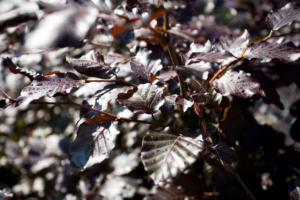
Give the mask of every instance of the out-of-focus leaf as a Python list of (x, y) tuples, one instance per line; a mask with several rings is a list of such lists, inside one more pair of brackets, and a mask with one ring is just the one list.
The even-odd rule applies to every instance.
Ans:
[(131, 68), (135, 73), (139, 79), (141, 84), (146, 83), (151, 83), (151, 74), (155, 75), (158, 71), (162, 69), (161, 61), (159, 60), (151, 60), (152, 52), (146, 49), (143, 50), (140, 50), (135, 57), (135, 59), (130, 62)]
[(235, 173), (235, 169), (238, 163), (238, 156), (234, 148), (227, 146), (229, 145), (225, 142), (220, 142), (220, 143), (211, 149), (211, 151), (206, 151), (205, 158), (205, 159), (208, 163), (212, 165), (216, 165), (219, 167), (223, 166), (225, 170), (230, 176), (234, 177)]
[(185, 194), (183, 188), (179, 187), (177, 187), (174, 185), (166, 185), (165, 187), (155, 186), (154, 186), (149, 195), (144, 198), (146, 200), (162, 200), (179, 199), (183, 199), (187, 198), (190, 199), (188, 197), (183, 194)]
[(58, 11), (53, 13), (46, 16), (37, 26), (32, 32), (29, 32), (25, 39), (25, 48), (32, 50), (36, 50), (54, 48), (58, 48), (70, 46), (75, 47), (81, 47), (83, 44), (82, 40), (95, 22), (98, 11), (94, 8), (88, 8), (72, 9), (71, 8)]
[(209, 135), (215, 133), (218, 129), (219, 125), (211, 122), (208, 118), (205, 118), (203, 121), (205, 127), (205, 131), (203, 133), (200, 129), (198, 132), (198, 133), (200, 132), (201, 134), (205, 134)]
[(291, 198), (291, 200), (299, 200), (300, 198), (300, 177), (298, 176), (297, 178), (291, 186), (290, 186), (288, 191)]
[(30, 3), (26, 3), (19, 7), (19, 8), (12, 10), (8, 12), (2, 13), (0, 15), (0, 32), (2, 32), (4, 28), (11, 26), (16, 26), (22, 23), (26, 22), (30, 20), (34, 20), (34, 21), (38, 20), (37, 13), (36, 13), (38, 10), (38, 6), (36, 3), (32, 2)]
[(33, 100), (38, 99), (43, 96), (53, 97), (54, 95), (58, 93), (64, 95), (68, 95), (71, 91), (73, 88), (77, 88), (85, 84), (86, 83), (82, 80), (76, 75), (70, 72), (65, 73), (55, 72), (53, 74), (42, 76), (40, 75), (36, 76), (32, 83), (21, 91), (21, 96), (17, 97), (16, 107), (22, 104), (28, 104)]
[(165, 96), (165, 100), (164, 104), (160, 107), (161, 112), (163, 117), (167, 117), (168, 116), (173, 112), (175, 103), (178, 96), (179, 95), (173, 94), (175, 95)]
[(32, 70), (30, 70), (16, 66), (9, 57), (8, 59), (7, 57), (6, 65), (9, 69), (11, 73), (18, 74), (23, 74), (21, 75), (28, 77), (32, 82), (34, 78), (39, 75), (38, 73)]
[(223, 119), (221, 120), (219, 125), (221, 130), (225, 133), (225, 135), (230, 137), (241, 136), (245, 135), (248, 131), (248, 127), (244, 119), (243, 115), (240, 110), (238, 105), (234, 103), (232, 103), (230, 107), (225, 109), (224, 112)]
[(288, 63), (297, 60), (300, 56), (300, 49), (295, 47), (295, 45), (291, 42), (282, 38), (272, 43), (264, 41), (262, 41), (249, 45), (244, 55), (244, 57), (250, 60), (251, 59), (257, 59), (261, 62), (268, 62), (275, 58), (280, 60), (282, 62)]
[(159, 111), (160, 107), (164, 104), (165, 100), (163, 94), (163, 87), (159, 87), (156, 85), (152, 85), (149, 83), (145, 83), (147, 84), (140, 84), (138, 87), (138, 91), (133, 94), (133, 96), (128, 99), (124, 99), (120, 98), (118, 100), (121, 104), (129, 108), (132, 112), (136, 113), (140, 113), (153, 114)]
[(181, 109), (181, 114), (187, 111), (187, 109), (194, 105), (194, 101), (192, 99), (188, 99), (181, 96), (178, 96), (176, 99), (176, 105), (179, 105)]
[(141, 157), (145, 169), (154, 181), (156, 185), (157, 184), (162, 181), (166, 180), (168, 178), (173, 177), (184, 170), (188, 166), (195, 162), (199, 155), (199, 154), (204, 152), (205, 146), (201, 135), (196, 138), (192, 138), (178, 135), (166, 130), (162, 131), (149, 131), (145, 136), (143, 140)]
[(216, 39), (212, 44), (221, 50), (223, 49), (229, 52), (236, 57), (240, 57), (243, 52), (243, 51), (248, 45), (250, 41), (250, 35), (248, 31), (246, 30), (239, 36), (235, 36), (231, 35), (223, 36), (219, 38)]
[(70, 151), (70, 159), (72, 171), (78, 171), (83, 170), (97, 163), (101, 162), (105, 159), (109, 157), (110, 151), (114, 148), (115, 144), (115, 139), (119, 132), (116, 127), (117, 122), (111, 121), (108, 117), (104, 116), (99, 116), (99, 115), (92, 118), (86, 121), (80, 125), (77, 131), (77, 135), (75, 141), (72, 143)]
[(299, 21), (300, 19), (300, 3), (298, 2), (290, 2), (283, 7), (277, 10), (271, 10), (267, 17), (266, 18), (266, 22), (268, 26), (274, 30), (277, 30), (284, 26), (289, 25), (294, 21)]
[(114, 52), (110, 52), (107, 54), (103, 55), (105, 64), (106, 64), (112, 67), (116, 67), (119, 64), (129, 62), (132, 60), (132, 57), (120, 54)]
[(262, 96), (266, 96), (265, 95), (264, 91), (260, 89), (260, 84), (255, 79), (250, 77), (251, 75), (241, 70), (239, 72), (234, 70), (228, 70), (222, 77), (211, 82), (211, 86), (218, 90), (223, 96), (232, 95), (234, 95), (240, 98), (245, 99), (252, 97), (254, 94), (258, 94)]
[(203, 74), (203, 78), (204, 79), (200, 80), (194, 77), (191, 78), (189, 83), (188, 86), (192, 93), (191, 96), (193, 97), (194, 101), (201, 105), (206, 106), (216, 106), (220, 104), (222, 100), (222, 95), (214, 90), (206, 79), (209, 77), (206, 77), (207, 73)]
[(114, 75), (120, 70), (116, 67), (112, 68), (108, 65), (106, 64), (103, 56), (97, 52), (93, 50), (90, 51), (90, 52), (78, 59), (73, 58), (69, 56), (66, 57), (66, 59), (74, 69), (78, 72), (87, 76), (101, 78), (106, 79), (110, 78)]
[(8, 200), (12, 198), (13, 196), (13, 194), (11, 190), (12, 189), (6, 188), (2, 189), (0, 191), (0, 200)]
[(165, 69), (160, 70), (157, 76), (156, 77), (158, 80), (163, 81), (167, 81), (173, 78), (178, 76), (176, 72), (177, 71), (169, 70), (171, 69), (167, 69), (163, 68)]
[(4, 110), (4, 109), (10, 105), (12, 104), (10, 102), (9, 99), (4, 98), (0, 98), (0, 111)]

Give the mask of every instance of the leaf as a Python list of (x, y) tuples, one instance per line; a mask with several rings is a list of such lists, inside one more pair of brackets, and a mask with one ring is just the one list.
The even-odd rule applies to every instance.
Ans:
[(66, 57), (67, 60), (74, 69), (78, 72), (87, 76), (101, 78), (106, 79), (110, 78), (116, 74), (119, 70), (119, 68), (115, 67), (111, 68), (110, 65), (106, 64), (103, 56), (97, 52), (93, 50), (90, 51), (90, 52), (78, 59), (73, 58), (69, 56)]
[(255, 79), (250, 77), (250, 73), (245, 73), (244, 71), (240, 70), (239, 72), (234, 70), (228, 70), (222, 77), (211, 82), (211, 86), (218, 90), (223, 96), (232, 95), (234, 95), (240, 98), (245, 99), (252, 97), (254, 94), (258, 94), (264, 97), (265, 95), (264, 91), (260, 88), (260, 84)]
[(0, 190), (0, 199), (3, 200), (8, 200), (12, 198), (13, 197), (13, 193), (12, 193), (11, 189), (7, 188), (4, 188)]
[(43, 96), (53, 97), (54, 95), (58, 93), (64, 95), (68, 95), (71, 91), (73, 88), (77, 88), (84, 85), (85, 81), (81, 80), (78, 76), (70, 72), (64, 73), (56, 72), (53, 74), (41, 76), (41, 75), (36, 76), (32, 83), (21, 91), (21, 95), (17, 98), (16, 107), (22, 104), (28, 104), (33, 100), (38, 99)]
[(175, 135), (174, 133), (170, 132), (165, 129), (164, 131), (149, 131), (145, 136), (142, 143), (142, 151), (141, 156), (144, 167), (153, 180), (155, 184), (157, 184), (162, 181), (166, 180), (167, 178), (174, 177), (180, 172), (181, 172), (188, 166), (195, 162), (199, 155), (199, 154), (204, 152), (205, 146), (201, 135), (194, 139), (189, 137)]
[(160, 107), (164, 104), (165, 100), (163, 94), (163, 87), (159, 87), (156, 85), (152, 85), (149, 83), (145, 83), (147, 84), (140, 84), (138, 87), (138, 91), (133, 94), (133, 96), (128, 99), (124, 99), (120, 98), (118, 100), (122, 105), (128, 107), (132, 112), (136, 113), (140, 113), (153, 114), (159, 111)]
[(294, 21), (299, 21), (300, 19), (300, 3), (298, 2), (290, 2), (283, 7), (277, 10), (271, 10), (267, 17), (266, 18), (266, 22), (268, 26), (274, 30), (277, 30), (284, 26), (289, 25)]
[(18, 74), (23, 74), (21, 75), (28, 77), (32, 82), (34, 78), (39, 75), (39, 74), (32, 70), (29, 71), (28, 69), (22, 68), (15, 65), (10, 58), (7, 57), (6, 64), (6, 65), (9, 69), (11, 73)]
[[(95, 95), (89, 99), (83, 101), (83, 105), (94, 108), (95, 109), (104, 111), (108, 108), (108, 103), (112, 100), (120, 98), (124, 98), (127, 96), (124, 96), (125, 94), (130, 97), (132, 95), (136, 88), (132, 86), (128, 86), (119, 84), (114, 84), (116, 85), (110, 85), (106, 86), (101, 90), (97, 91)], [(80, 116), (80, 121), (89, 119), (96, 115), (99, 115), (99, 113), (91, 110), (81, 109)]]
[(291, 200), (299, 200), (300, 198), (300, 177), (298, 176), (292, 185), (291, 184), (288, 190), (289, 194), (291, 198)]
[(245, 135), (248, 131), (248, 127), (240, 110), (238, 105), (234, 103), (232, 103), (230, 107), (225, 109), (224, 112), (223, 118), (220, 122), (219, 124), (220, 128), (224, 133), (226, 135), (230, 137), (241, 136)]
[(215, 123), (212, 123), (208, 118), (204, 118), (203, 123), (204, 121), (205, 131), (201, 131), (199, 128), (198, 133), (198, 134), (209, 135), (213, 134), (214, 133), (218, 130), (219, 125)]
[(205, 160), (211, 165), (216, 165), (219, 167), (224, 167), (225, 171), (232, 177), (234, 177), (236, 172), (235, 173), (235, 169), (238, 163), (238, 156), (236, 152), (233, 147), (229, 147), (227, 143), (222, 141), (222, 142), (219, 143), (209, 151), (207, 149), (205, 156)]
[(280, 60), (282, 62), (288, 63), (297, 60), (300, 56), (300, 49), (295, 47), (295, 45), (291, 42), (282, 38), (274, 42), (270, 43), (271, 42), (262, 41), (249, 45), (244, 55), (243, 56), (248, 59), (257, 59), (261, 62), (268, 62), (275, 58)]
[(52, 13), (48, 15), (42, 20), (40, 22), (34, 30), (28, 33), (25, 39), (25, 48), (27, 49), (36, 50), (54, 48), (60, 48), (69, 46), (74, 47), (80, 47), (84, 44), (82, 40), (95, 22), (98, 13), (97, 9), (93, 8), (70, 8)]
[(176, 99), (177, 99), (178, 95), (174, 94), (175, 95), (165, 96), (165, 100), (164, 104), (160, 107), (161, 113), (164, 118), (167, 117), (173, 112)]
[(216, 39), (213, 43), (213, 45), (217, 47), (218, 49), (222, 50), (222, 49), (227, 51), (229, 52), (236, 57), (238, 57), (242, 55), (243, 51), (248, 45), (250, 41), (250, 35), (248, 31), (246, 30), (239, 36), (235, 36), (231, 35), (223, 36), (219, 38)]
[(181, 187), (177, 187), (174, 185), (167, 185), (163, 187), (159, 186), (155, 186), (152, 190), (151, 188), (151, 192), (147, 197), (146, 195), (145, 200), (162, 200), (179, 199), (185, 199), (186, 196), (187, 198), (189, 197), (183, 194), (185, 194), (183, 188)]
[(119, 132), (116, 127), (117, 121), (111, 121), (108, 117), (104, 116), (99, 116), (99, 115), (92, 118), (86, 121), (80, 125), (77, 131), (77, 135), (75, 141), (71, 144), (70, 155), (71, 168), (73, 172), (81, 171), (97, 163), (101, 162), (105, 159), (109, 157), (110, 151), (114, 148), (115, 144), (115, 139)]
[(178, 96), (175, 103), (180, 106), (181, 110), (181, 112), (180, 110), (181, 114), (187, 111), (187, 109), (194, 105), (194, 101), (192, 99), (188, 99), (181, 96)]
[(151, 59), (152, 53), (153, 52), (146, 49), (142, 49), (144, 50), (139, 50), (139, 51), (135, 57), (135, 59), (130, 62), (131, 67), (132, 71), (134, 71), (137, 76), (142, 84), (145, 83), (151, 83), (151, 74), (155, 75), (158, 71), (162, 69), (161, 61), (159, 60), (153, 60)]

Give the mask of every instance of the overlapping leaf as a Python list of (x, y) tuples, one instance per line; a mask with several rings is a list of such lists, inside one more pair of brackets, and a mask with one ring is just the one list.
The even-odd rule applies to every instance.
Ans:
[(164, 104), (160, 107), (161, 112), (163, 117), (167, 117), (168, 116), (173, 112), (175, 103), (178, 96), (179, 95), (173, 94), (175, 95), (165, 96), (165, 100)]
[(133, 96), (128, 99), (124, 99), (120, 98), (118, 100), (121, 104), (129, 108), (132, 112), (136, 113), (140, 113), (153, 114), (159, 111), (159, 108), (164, 104), (165, 100), (163, 94), (163, 87), (159, 87), (156, 85), (152, 85), (149, 83), (145, 83), (147, 84), (141, 84), (138, 86), (138, 90), (137, 92), (133, 94)]
[(260, 84), (253, 78), (251, 78), (249, 73), (245, 73), (244, 71), (240, 70), (239, 72), (234, 70), (228, 70), (222, 77), (211, 82), (211, 86), (218, 90), (223, 96), (232, 95), (234, 95), (243, 99), (245, 99), (249, 98), (255, 94), (258, 94), (262, 96), (266, 96), (265, 95), (264, 91), (260, 89)]
[(181, 109), (181, 114), (187, 111), (187, 109), (194, 105), (194, 101), (190, 98), (185, 98), (182, 96), (178, 96), (175, 103), (177, 104), (175, 105), (179, 105)]
[(131, 68), (135, 73), (139, 79), (140, 81), (140, 83), (151, 83), (151, 74), (155, 75), (158, 71), (162, 69), (161, 61), (159, 60), (152, 60), (151, 57), (152, 52), (147, 50), (148, 49), (143, 49), (145, 50), (140, 50), (135, 57), (137, 59), (130, 61)]
[(242, 113), (241, 112), (238, 105), (232, 102), (231, 107), (225, 109), (224, 113), (223, 118), (220, 122), (219, 127), (220, 125), (220, 128), (225, 134), (226, 135), (230, 137), (241, 136), (245, 135), (248, 131), (249, 130)]
[(64, 95), (68, 95), (71, 91), (73, 88), (77, 88), (84, 85), (85, 81), (81, 80), (78, 76), (70, 72), (65, 73), (55, 72), (54, 74), (50, 72), (50, 75), (41, 76), (41, 75), (36, 76), (31, 84), (23, 89), (21, 92), (21, 97), (20, 95), (17, 99), (16, 106), (27, 104), (31, 102), (33, 100), (38, 99), (43, 96), (53, 97), (54, 95), (58, 93)]
[(72, 143), (70, 151), (70, 159), (72, 171), (79, 171), (98, 163), (102, 162), (105, 159), (109, 157), (110, 151), (114, 148), (115, 144), (115, 139), (119, 132), (116, 127), (117, 122), (111, 121), (108, 117), (104, 116), (99, 116), (99, 115), (92, 118), (86, 121), (80, 125), (77, 131), (77, 135), (75, 141)]
[(229, 52), (236, 57), (240, 57), (243, 52), (243, 51), (248, 45), (250, 41), (250, 35), (248, 31), (246, 30), (239, 36), (229, 35), (218, 38), (213, 42), (213, 45), (217, 47), (215, 48), (221, 49), (219, 50), (223, 49)]
[(272, 10), (268, 15), (266, 19), (266, 22), (268, 26), (274, 30), (277, 30), (284, 26), (291, 24), (294, 21), (299, 21), (300, 19), (300, 3), (298, 2), (292, 2), (285, 5), (285, 6), (277, 10)]
[(144, 167), (156, 184), (167, 179), (168, 178), (176, 176), (180, 172), (181, 172), (188, 166), (195, 162), (199, 155), (204, 152), (205, 146), (201, 135), (194, 139), (189, 137), (175, 135), (174, 133), (166, 131), (149, 131), (145, 136), (143, 140), (142, 147), (142, 151), (141, 156)]
[(283, 62), (288, 63), (297, 60), (300, 56), (300, 49), (295, 47), (295, 45), (291, 42), (282, 38), (272, 43), (264, 41), (257, 42), (253, 44), (249, 45), (244, 55), (245, 58), (250, 59), (257, 59), (261, 62), (268, 62), (275, 58), (278, 59)]
[[(116, 67), (111, 68), (110, 65), (106, 64), (106, 63), (103, 56), (97, 52), (93, 50), (90, 51), (90, 52), (78, 59), (73, 58), (69, 56), (67, 56), (67, 60), (74, 69), (78, 72), (87, 76), (96, 77), (105, 79), (110, 78), (120, 70)], [(110, 63), (112, 63), (111, 61), (110, 59)]]

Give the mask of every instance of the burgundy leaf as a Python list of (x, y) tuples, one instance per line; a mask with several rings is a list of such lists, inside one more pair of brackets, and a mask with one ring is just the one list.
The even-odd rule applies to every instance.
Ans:
[(149, 131), (145, 136), (142, 143), (142, 151), (141, 156), (143, 164), (145, 169), (156, 184), (169, 178), (174, 177), (181, 172), (188, 166), (195, 162), (199, 155), (205, 151), (205, 146), (201, 135), (195, 138), (188, 137), (182, 136), (177, 135), (169, 130), (165, 129), (164, 131)]
[(194, 101), (191, 99), (187, 99), (181, 96), (178, 96), (176, 100), (176, 105), (179, 105), (181, 109), (181, 114), (187, 111), (187, 109), (194, 105)]
[(251, 98), (254, 94), (258, 94), (264, 97), (265, 95), (264, 91), (260, 89), (260, 84), (253, 78), (251, 78), (249, 73), (245, 73), (244, 71), (240, 70), (239, 72), (234, 70), (228, 70), (222, 77), (211, 82), (211, 86), (218, 90), (223, 96), (232, 95), (234, 95), (243, 99)]
[(277, 30), (284, 26), (289, 25), (294, 21), (299, 21), (300, 19), (300, 3), (298, 2), (292, 2), (285, 5), (285, 6), (277, 10), (272, 10), (268, 15), (266, 18), (266, 22), (268, 26), (274, 30)]
[(70, 159), (72, 171), (81, 171), (97, 163), (101, 162), (105, 159), (109, 157), (110, 151), (114, 148), (115, 144), (115, 139), (119, 132), (116, 127), (117, 121), (111, 121), (108, 117), (99, 115), (92, 118), (86, 121), (80, 125), (77, 131), (77, 135), (75, 141), (72, 143), (70, 151)]
[(244, 119), (244, 117), (240, 110), (238, 105), (232, 102), (231, 107), (225, 109), (224, 112), (223, 118), (220, 122), (219, 126), (220, 128), (224, 133), (226, 135), (230, 137), (241, 136), (245, 135), (248, 131), (249, 130), (247, 125)]
[(113, 67), (117, 66), (119, 64), (129, 62), (132, 60), (132, 57), (120, 54), (114, 52), (110, 52), (107, 54), (103, 55), (104, 60), (105, 64), (110, 66)]
[(12, 61), (11, 59), (7, 57), (7, 62), (6, 62), (8, 69), (9, 67), (10, 72), (14, 73), (15, 74), (23, 74), (21, 75), (28, 77), (32, 82), (34, 78), (39, 75), (39, 74), (32, 70), (30, 70), (16, 66)]
[[(90, 52), (78, 59), (73, 58), (69, 56), (67, 56), (67, 60), (74, 69), (78, 72), (87, 76), (94, 77), (96, 77), (106, 79), (110, 78), (120, 70), (116, 67), (112, 68), (107, 64), (106, 63), (103, 56), (97, 52), (93, 50), (90, 51)], [(112, 64), (111, 60), (110, 61)]]
[(156, 77), (158, 80), (163, 81), (167, 81), (173, 78), (178, 76), (176, 71), (175, 71), (168, 69), (164, 69), (166, 68), (163, 69), (159, 71), (157, 76)]
[(238, 57), (242, 55), (243, 51), (248, 45), (250, 41), (250, 36), (248, 31), (246, 30), (239, 36), (235, 36), (231, 35), (223, 36), (217, 39), (213, 42), (213, 45), (217, 47), (218, 49), (222, 50), (222, 49), (227, 51), (229, 52), (236, 57)]
[(177, 99), (178, 95), (174, 94), (175, 95), (165, 96), (165, 101), (164, 103), (160, 108), (162, 115), (164, 118), (168, 116), (173, 112), (176, 99)]
[(278, 59), (283, 62), (288, 63), (297, 60), (300, 56), (300, 49), (295, 47), (295, 45), (291, 42), (282, 38), (272, 43), (264, 41), (257, 42), (249, 46), (246, 51), (244, 55), (245, 58), (250, 59), (257, 59), (261, 62), (268, 62), (275, 58)]
[(71, 91), (73, 88), (77, 88), (84, 85), (85, 81), (81, 80), (78, 76), (70, 72), (64, 73), (56, 72), (53, 74), (41, 76), (41, 75), (36, 76), (32, 83), (21, 91), (21, 96), (17, 97), (16, 107), (22, 104), (28, 104), (33, 100), (38, 99), (43, 96), (53, 97), (54, 95), (58, 93), (64, 95), (68, 95)]
[(146, 84), (141, 84), (138, 86), (138, 90), (137, 92), (133, 94), (133, 96), (128, 99), (124, 99), (120, 98), (118, 100), (121, 104), (129, 108), (132, 112), (136, 113), (140, 113), (153, 114), (159, 111), (160, 107), (164, 104), (165, 100), (163, 94), (163, 87), (159, 87), (156, 85), (152, 85), (148, 83)]
[(140, 50), (135, 57), (135, 59), (130, 62), (131, 68), (135, 73), (139, 79), (141, 84), (146, 83), (151, 83), (151, 74), (155, 75), (158, 71), (162, 69), (161, 61), (159, 60), (153, 60), (151, 59), (152, 53), (152, 51), (149, 51), (146, 49), (142, 50)]

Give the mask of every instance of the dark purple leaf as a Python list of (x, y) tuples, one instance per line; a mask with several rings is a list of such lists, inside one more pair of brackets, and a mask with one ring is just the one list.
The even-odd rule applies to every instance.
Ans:
[(145, 136), (143, 140), (141, 157), (145, 169), (156, 184), (169, 178), (174, 177), (180, 172), (181, 172), (188, 166), (195, 162), (199, 155), (204, 152), (205, 146), (201, 135), (194, 139), (189, 137), (179, 136), (169, 131), (165, 130), (163, 131), (149, 131)]
[(291, 200), (299, 200), (300, 198), (300, 177), (298, 176), (291, 186), (289, 187), (288, 192), (291, 198)]
[(234, 95), (240, 98), (245, 99), (252, 97), (254, 94), (258, 94), (264, 97), (265, 95), (264, 91), (260, 89), (260, 84), (253, 78), (251, 78), (249, 73), (245, 73), (244, 71), (240, 70), (239, 72), (234, 70), (228, 70), (222, 77), (211, 82), (211, 86), (218, 90), (223, 96), (232, 95)]
[(164, 104), (160, 107), (161, 113), (164, 118), (167, 117), (173, 112), (176, 99), (177, 99), (178, 95), (174, 94), (175, 95), (165, 96), (165, 100)]
[(176, 71), (174, 71), (170, 69), (163, 68), (163, 69), (159, 71), (157, 76), (155, 77), (159, 80), (164, 82), (169, 80), (173, 78), (178, 76)]
[(73, 9), (69, 8), (49, 14), (41, 21), (33, 31), (28, 33), (25, 39), (25, 48), (32, 50), (36, 50), (54, 48), (58, 47), (58, 48), (70, 46), (75, 47), (80, 47), (84, 44), (82, 40), (95, 22), (98, 11), (94, 8), (79, 8)]
[(266, 22), (268, 26), (274, 30), (277, 30), (284, 26), (289, 25), (294, 21), (299, 21), (300, 17), (300, 3), (298, 2), (292, 2), (285, 5), (285, 6), (277, 10), (272, 10), (268, 15), (266, 18)]
[(97, 163), (101, 163), (104, 159), (108, 158), (111, 151), (115, 145), (115, 139), (119, 132), (116, 127), (117, 121), (111, 121), (108, 117), (104, 116), (99, 116), (99, 115), (92, 118), (86, 121), (80, 125), (77, 131), (77, 135), (75, 141), (72, 143), (70, 151), (70, 159), (72, 171), (81, 171)]
[(192, 99), (188, 99), (181, 96), (178, 96), (175, 103), (177, 104), (175, 105), (179, 105), (181, 109), (181, 114), (187, 111), (187, 109), (194, 105), (194, 101)]
[(148, 83), (146, 84), (140, 84), (138, 87), (138, 91), (133, 94), (133, 96), (128, 99), (124, 99), (120, 98), (118, 100), (122, 105), (128, 107), (132, 112), (136, 113), (140, 113), (153, 114), (159, 111), (160, 107), (164, 104), (165, 100), (163, 94), (164, 87), (159, 87), (156, 85), (152, 85)]
[(257, 59), (261, 62), (268, 62), (275, 58), (280, 60), (282, 62), (288, 63), (297, 60), (300, 56), (300, 49), (295, 47), (295, 45), (291, 42), (282, 38), (272, 43), (264, 41), (262, 41), (249, 45), (244, 55), (245, 58), (250, 59)]
[(236, 57), (237, 57), (241, 56), (244, 50), (248, 45), (250, 41), (250, 36), (248, 31), (246, 30), (239, 36), (235, 36), (231, 35), (223, 36), (217, 39), (213, 42), (213, 45), (217, 47), (217, 48), (221, 50), (225, 50), (229, 52)]
[(249, 129), (244, 119), (244, 117), (240, 110), (238, 105), (234, 103), (233, 102), (229, 108), (225, 108), (223, 118), (220, 122), (219, 126), (220, 128), (226, 136), (230, 137), (241, 136), (245, 135), (248, 131)]
[[(78, 59), (73, 58), (69, 56), (67, 56), (67, 60), (74, 69), (78, 72), (87, 76), (101, 78), (106, 79), (110, 78), (116, 74), (119, 70), (119, 68), (115, 67), (111, 68), (109, 64), (106, 64), (106, 63), (103, 56), (97, 52), (93, 51), (92, 49), (90, 52)], [(110, 56), (105, 56), (108, 57)], [(112, 64), (111, 60), (110, 61)]]
[(70, 72), (64, 73), (56, 72), (53, 74), (47, 75), (47, 74), (43, 76), (40, 75), (36, 76), (32, 83), (21, 91), (21, 95), (17, 98), (16, 107), (22, 104), (28, 104), (33, 100), (38, 99), (43, 96), (53, 97), (54, 95), (58, 93), (64, 95), (68, 95), (71, 91), (72, 89), (77, 88), (84, 85), (85, 81), (81, 80), (78, 76)]
[(135, 73), (139, 79), (141, 84), (146, 83), (151, 83), (151, 74), (155, 75), (158, 71), (162, 69), (161, 61), (159, 60), (151, 60), (152, 52), (147, 50), (148, 49), (143, 49), (145, 50), (140, 50), (135, 57), (135, 59), (130, 62), (131, 68)]
[(132, 60), (132, 57), (120, 54), (114, 52), (110, 52), (107, 54), (103, 55), (104, 60), (105, 64), (110, 66), (113, 67), (117, 66), (119, 64), (129, 62)]
[(183, 188), (174, 186), (175, 185), (167, 185), (163, 187), (157, 186), (154, 187), (149, 195), (144, 198), (146, 200), (162, 200), (179, 199), (185, 199), (184, 190)]

